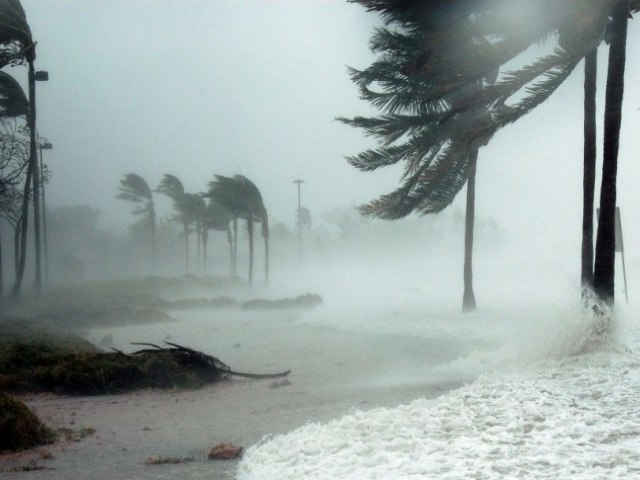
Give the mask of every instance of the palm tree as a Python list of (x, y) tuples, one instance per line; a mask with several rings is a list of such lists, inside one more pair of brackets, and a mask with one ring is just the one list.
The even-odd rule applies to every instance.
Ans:
[[(36, 50), (30, 28), (27, 22), (25, 12), (19, 0), (3, 0), (0, 4), (0, 44), (4, 47), (3, 52), (0, 56), (0, 66), (20, 63), (24, 58), (28, 65), (29, 105), (28, 123), (30, 131), (30, 164), (31, 175), (27, 175), (27, 181), (32, 181), (33, 195), (35, 246), (36, 271), (35, 276), (35, 284), (36, 292), (40, 293), (42, 284), (40, 230), (40, 201), (39, 186), (40, 182), (37, 161), (36, 116), (35, 67)], [(25, 212), (23, 216), (23, 229), (26, 233), (28, 221), (28, 216)], [(20, 278), (20, 283), (16, 282), (13, 293), (17, 296), (22, 278)], [(25, 188), (26, 196), (28, 201), (28, 188)]]
[(594, 198), (596, 167), (596, 100), (597, 66), (597, 47), (585, 57), (584, 102), (584, 142), (583, 155), (584, 159), (583, 184), (583, 213), (582, 234), (581, 279), (584, 294), (593, 287), (593, 234)]
[[(371, 47), (381, 58), (364, 71), (351, 70), (351, 76), (359, 87), (361, 97), (384, 111), (384, 115), (375, 119), (354, 118), (348, 122), (382, 139), (382, 146), (348, 159), (355, 167), (367, 171), (402, 161), (406, 164), (403, 184), (399, 189), (364, 206), (361, 211), (383, 218), (400, 218), (413, 211), (432, 213), (440, 210), (450, 203), (469, 175), (473, 151), (487, 142), (498, 129), (516, 121), (548, 98), (564, 81), (583, 57), (594, 50), (604, 37), (610, 14), (618, 18), (640, 8), (640, 1), (614, 0), (575, 2), (499, 0), (492, 2), (431, 2), (427, 5), (419, 0), (352, 0), (378, 12), (396, 29), (379, 28), (371, 42)], [(599, 274), (612, 286), (600, 289), (604, 297), (612, 295), (615, 192), (615, 169), (606, 160), (602, 196), (610, 207), (601, 213), (598, 235), (602, 248), (597, 247), (594, 284), (598, 292)], [(517, 70), (500, 73), (499, 80), (477, 92), (477, 84), (491, 72), (497, 71), (523, 51), (552, 35), (556, 36), (558, 46), (553, 52)], [(611, 156), (614, 150), (615, 128), (611, 126), (611, 140), (605, 142), (605, 156)], [(618, 79), (624, 55), (618, 55), (610, 65), (617, 65)], [(519, 7), (525, 7), (530, 15), (514, 16)], [(620, 19), (613, 30), (620, 32), (623, 24)], [(607, 260), (597, 260), (606, 249)], [(473, 42), (468, 42), (468, 32), (472, 32)], [(621, 95), (620, 86), (613, 89)], [(616, 109), (614, 101), (609, 113)], [(456, 145), (455, 136), (462, 139)]]
[(596, 244), (593, 286), (595, 291), (601, 299), (612, 305), (614, 300), (615, 247), (615, 226), (617, 162), (618, 156), (622, 106), (624, 87), (624, 77), (626, 58), (626, 50), (627, 28), (630, 4), (629, 0), (619, 0), (613, 9), (611, 27), (611, 37), (606, 89), (603, 158), (603, 163), (600, 196), (600, 211)]
[(182, 224), (183, 228), (183, 234), (185, 238), (185, 273), (189, 272), (189, 259), (190, 255), (189, 248), (189, 241), (190, 225), (197, 220), (200, 207), (200, 202), (195, 194), (186, 194), (182, 183), (176, 176), (169, 174), (165, 174), (162, 178), (160, 183), (156, 191), (169, 197), (173, 202), (173, 207), (176, 215), (171, 219)]
[[(229, 250), (232, 275), (233, 273), (233, 237), (230, 225), (232, 218), (231, 212), (213, 199), (209, 198), (206, 208), (203, 224), (203, 233), (202, 238), (204, 254), (204, 261), (205, 273), (207, 268), (207, 252), (208, 230), (222, 231), (226, 233)], [(204, 197), (209, 196), (205, 194)]]
[[(12, 289), (12, 296), (17, 296), (20, 290), (26, 265), (26, 248), (28, 224), (28, 211), (30, 196), (30, 188), (34, 171), (34, 164), (31, 160), (31, 144), (27, 166), (22, 197), (22, 211), (15, 232), (17, 241), (13, 243), (17, 248), (14, 252), (17, 258), (15, 283)], [(15, 118), (19, 116), (23, 116), (28, 119), (30, 110), (30, 103), (21, 87), (15, 79), (6, 73), (0, 71), (0, 118)], [(16, 132), (15, 128), (9, 141), (10, 147), (9, 157), (21, 153), (15, 147)], [(21, 174), (24, 164), (16, 171)], [(12, 182), (11, 178), (2, 180)]]
[(148, 184), (144, 178), (134, 173), (129, 173), (122, 178), (120, 182), (119, 193), (116, 198), (123, 200), (132, 202), (136, 205), (132, 213), (135, 215), (142, 215), (148, 220), (152, 251), (152, 263), (154, 273), (156, 266), (156, 238), (155, 234), (156, 220), (156, 216), (152, 192)]
[[(265, 258), (265, 281), (268, 282), (269, 272), (269, 236), (268, 215), (259, 190), (254, 183), (242, 175), (236, 175), (232, 177), (226, 177), (219, 175), (215, 175), (215, 180), (209, 183), (209, 196), (230, 211), (234, 218), (242, 218), (246, 219), (249, 242), (249, 271), (248, 280), (251, 285), (253, 280), (254, 222), (258, 220), (262, 225), (261, 231), (264, 240)], [(235, 243), (237, 244), (237, 234)]]

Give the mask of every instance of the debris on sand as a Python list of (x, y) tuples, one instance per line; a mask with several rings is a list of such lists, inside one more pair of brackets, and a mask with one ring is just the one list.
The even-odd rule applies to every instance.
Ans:
[(241, 308), (252, 310), (277, 309), (287, 309), (310, 308), (315, 307), (322, 304), (322, 299), (319, 295), (307, 293), (307, 294), (298, 296), (294, 298), (288, 298), (276, 300), (258, 299), (248, 301), (241, 304)]
[(258, 379), (286, 377), (291, 371), (268, 374), (238, 373), (216, 357), (167, 341), (163, 347), (149, 343), (138, 343), (134, 345), (149, 347), (127, 354), (112, 347), (112, 352), (101, 352), (86, 342), (91, 348), (78, 348), (68, 341), (60, 346), (48, 341), (12, 338), (5, 342), (0, 339), (0, 390), (15, 392), (48, 392), (77, 395), (93, 395), (117, 393), (147, 388), (196, 388), (235, 376)]
[(243, 451), (243, 447), (239, 447), (227, 442), (224, 442), (213, 446), (208, 456), (208, 460), (223, 460), (234, 459), (240, 457)]
[(180, 464), (189, 462), (193, 461), (193, 457), (182, 457), (184, 458), (176, 457), (171, 457), (160, 456), (156, 457), (149, 457), (144, 461), (144, 465), (153, 465), (176, 464)]

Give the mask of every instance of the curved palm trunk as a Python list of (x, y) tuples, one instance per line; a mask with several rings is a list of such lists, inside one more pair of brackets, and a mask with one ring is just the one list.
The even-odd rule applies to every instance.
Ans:
[(249, 239), (249, 267), (248, 282), (251, 286), (253, 278), (253, 272), (254, 250), (254, 228), (252, 216), (250, 213), (247, 222), (248, 233)]
[(234, 270), (234, 246), (232, 230), (227, 223), (227, 230), (226, 228), (228, 247), (229, 245), (230, 263), (230, 273), (231, 275), (235, 275)]
[(184, 224), (185, 246), (185, 274), (188, 274), (189, 270), (189, 259), (190, 255), (189, 250), (189, 237), (188, 224)]
[(597, 47), (585, 57), (584, 104), (584, 162), (583, 185), (583, 211), (582, 234), (581, 281), (583, 288), (593, 288), (593, 236), (594, 200), (596, 157), (596, 93), (597, 71)]
[(232, 269), (232, 273), (234, 276), (237, 275), (237, 257), (238, 235), (238, 220), (236, 216), (233, 219), (233, 250)]
[(265, 284), (269, 284), (269, 239), (267, 235), (264, 239), (265, 259)]
[(208, 234), (208, 230), (205, 228), (203, 228), (202, 233), (203, 258), (204, 274), (207, 274), (207, 269), (208, 265), (207, 258), (207, 252)]
[(619, 1), (616, 5), (613, 12), (612, 29), (606, 90), (603, 159), (603, 165), (600, 198), (600, 212), (596, 244), (594, 276), (594, 290), (601, 299), (612, 305), (614, 300), (615, 246), (615, 222), (617, 165), (624, 85), (624, 78), (626, 55), (626, 45), (628, 14), (628, 1)]
[(156, 253), (157, 255), (156, 248), (156, 238), (155, 213), (153, 205), (150, 205), (150, 226), (152, 253), (152, 270), (154, 275), (156, 272), (156, 259), (157, 261)]
[(463, 311), (466, 312), (476, 310), (476, 302), (473, 290), (472, 271), (472, 260), (474, 227), (475, 205), (475, 181), (478, 152), (477, 150), (472, 154), (471, 165), (467, 182), (466, 214), (465, 215), (465, 247), (464, 270), (464, 280)]

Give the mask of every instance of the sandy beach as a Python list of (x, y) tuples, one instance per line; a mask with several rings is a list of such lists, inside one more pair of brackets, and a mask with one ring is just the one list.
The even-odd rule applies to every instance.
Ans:
[[(44, 448), (53, 455), (53, 459), (41, 459), (41, 449), (4, 457), (0, 461), (3, 470), (31, 464), (46, 468), (35, 473), (42, 479), (85, 479), (234, 478), (237, 461), (208, 461), (207, 455), (211, 447), (221, 442), (230, 442), (245, 447), (253, 445), (266, 436), (287, 432), (311, 422), (324, 422), (354, 410), (396, 405), (421, 397), (434, 397), (462, 383), (452, 378), (451, 382), (403, 380), (389, 382), (389, 378), (403, 378), (403, 364), (425, 365), (425, 361), (439, 362), (454, 359), (460, 352), (458, 344), (440, 339), (436, 345), (423, 338), (341, 330), (334, 328), (309, 325), (301, 320), (305, 313), (289, 312), (198, 311), (173, 313), (178, 321), (151, 325), (89, 330), (84, 334), (90, 341), (98, 342), (105, 334), (113, 335), (115, 347), (130, 351), (135, 348), (128, 344), (133, 341), (161, 342), (166, 339), (198, 349), (219, 357), (237, 371), (266, 372), (293, 370), (286, 381), (234, 379), (193, 391), (144, 391), (127, 394), (89, 397), (29, 396), (24, 399), (44, 422), (54, 428), (95, 429), (94, 433), (77, 442), (63, 440)], [(184, 463), (172, 465), (144, 465), (145, 459), (159, 456), (191, 459)], [(5, 478), (25, 478), (26, 473), (4, 473)]]

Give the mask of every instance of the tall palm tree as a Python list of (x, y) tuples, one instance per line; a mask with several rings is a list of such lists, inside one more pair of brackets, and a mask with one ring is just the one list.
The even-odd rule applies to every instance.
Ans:
[[(360, 96), (385, 112), (376, 119), (355, 118), (349, 122), (384, 140), (382, 146), (348, 159), (355, 167), (368, 171), (401, 161), (406, 164), (403, 184), (399, 189), (364, 206), (361, 211), (383, 218), (400, 218), (413, 211), (424, 213), (436, 212), (448, 205), (467, 179), (474, 150), (486, 143), (498, 129), (516, 121), (548, 98), (564, 81), (583, 57), (594, 50), (604, 37), (608, 21), (614, 8), (628, 16), (629, 6), (636, 11), (640, 6), (639, 0), (599, 0), (558, 2), (553, 0), (497, 0), (489, 2), (439, 1), (427, 3), (417, 0), (353, 0), (370, 10), (379, 12), (394, 29), (380, 28), (371, 40), (371, 47), (381, 57), (365, 71), (351, 70), (351, 76), (360, 89)], [(479, 95), (475, 85), (491, 72), (498, 70), (525, 50), (552, 35), (556, 38), (557, 48), (552, 52), (514, 71), (501, 71), (496, 84), (485, 86)], [(598, 262), (599, 251), (596, 247), (595, 285), (598, 292), (598, 272), (612, 281), (612, 252), (615, 200), (601, 216), (600, 225), (607, 225), (602, 244), (610, 260)], [(602, 176), (609, 192), (603, 196), (611, 203), (611, 181), (613, 169)], [(451, 132), (463, 139), (456, 146)], [(520, 8), (529, 15), (514, 15)], [(474, 42), (468, 42), (468, 32), (472, 32)], [(605, 157), (614, 149), (605, 147)]]
[(164, 174), (156, 191), (167, 196), (172, 200), (175, 213), (176, 213), (172, 220), (181, 223), (183, 227), (183, 233), (185, 240), (185, 273), (189, 272), (189, 260), (190, 256), (189, 245), (189, 236), (191, 224), (196, 221), (200, 206), (200, 201), (194, 198), (199, 196), (192, 194), (187, 194), (184, 189), (182, 182), (176, 176), (169, 174)]
[(152, 191), (144, 178), (134, 173), (129, 173), (122, 178), (120, 182), (119, 193), (116, 198), (123, 200), (132, 202), (136, 205), (132, 213), (135, 215), (140, 215), (145, 216), (148, 222), (151, 242), (153, 271), (155, 272), (156, 264), (156, 237), (155, 233), (156, 225), (156, 216)]
[(612, 305), (614, 300), (615, 247), (615, 219), (617, 188), (616, 189), (617, 167), (624, 87), (624, 78), (626, 59), (627, 26), (631, 4), (628, 0), (618, 0), (612, 12), (611, 35), (606, 90), (603, 157), (603, 162), (600, 195), (600, 211), (596, 243), (594, 274), (593, 282), (595, 291), (601, 299)]
[[(17, 241), (15, 243), (16, 248), (15, 253), (17, 258), (16, 267), (16, 275), (14, 284), (12, 290), (12, 296), (17, 296), (20, 290), (22, 284), (26, 263), (26, 248), (28, 224), (28, 212), (30, 196), (30, 190), (33, 174), (34, 176), (34, 164), (31, 160), (32, 149), (30, 144), (29, 158), (27, 162), (27, 167), (22, 198), (22, 211), (19, 217), (19, 222), (15, 232)], [(23, 115), (28, 121), (30, 110), (30, 103), (18, 82), (11, 76), (4, 72), (0, 72), (0, 117), (5, 118), (15, 118)], [(12, 136), (11, 143), (13, 149), (15, 137), (15, 132)]]
[[(36, 292), (40, 293), (42, 284), (40, 225), (40, 198), (39, 189), (40, 182), (37, 161), (36, 112), (35, 69), (34, 64), (36, 57), (36, 45), (33, 40), (30, 28), (27, 22), (25, 12), (19, 0), (1, 0), (0, 5), (0, 44), (4, 47), (3, 52), (0, 56), (0, 67), (9, 64), (17, 64), (26, 59), (28, 66), (29, 108), (28, 123), (30, 131), (30, 164), (31, 175), (27, 175), (27, 181), (32, 181), (33, 195), (34, 225), (36, 269), (35, 278), (35, 284)], [(28, 214), (23, 215), (23, 228), (26, 232), (28, 221)], [(13, 292), (16, 296), (21, 286), (17, 281)], [(28, 194), (29, 188), (25, 188)]]
[(254, 225), (256, 221), (261, 223), (265, 249), (265, 281), (268, 282), (269, 270), (269, 236), (268, 215), (259, 190), (254, 183), (242, 175), (237, 175), (230, 177), (215, 175), (215, 180), (209, 183), (209, 196), (229, 210), (234, 217), (246, 219), (249, 242), (249, 271), (248, 280), (251, 285), (253, 281)]
[(597, 47), (585, 57), (584, 100), (584, 111), (583, 184), (583, 212), (582, 235), (581, 278), (583, 293), (593, 288), (593, 233), (594, 197), (596, 170), (596, 107), (597, 73)]
[[(231, 267), (231, 271), (233, 275), (233, 236), (230, 225), (230, 221), (232, 220), (232, 215), (229, 210), (210, 197), (206, 207), (203, 229), (203, 237), (204, 261), (205, 273), (207, 268), (207, 252), (208, 230), (221, 231), (226, 233), (229, 250)], [(204, 196), (207, 197), (206, 193)]]

